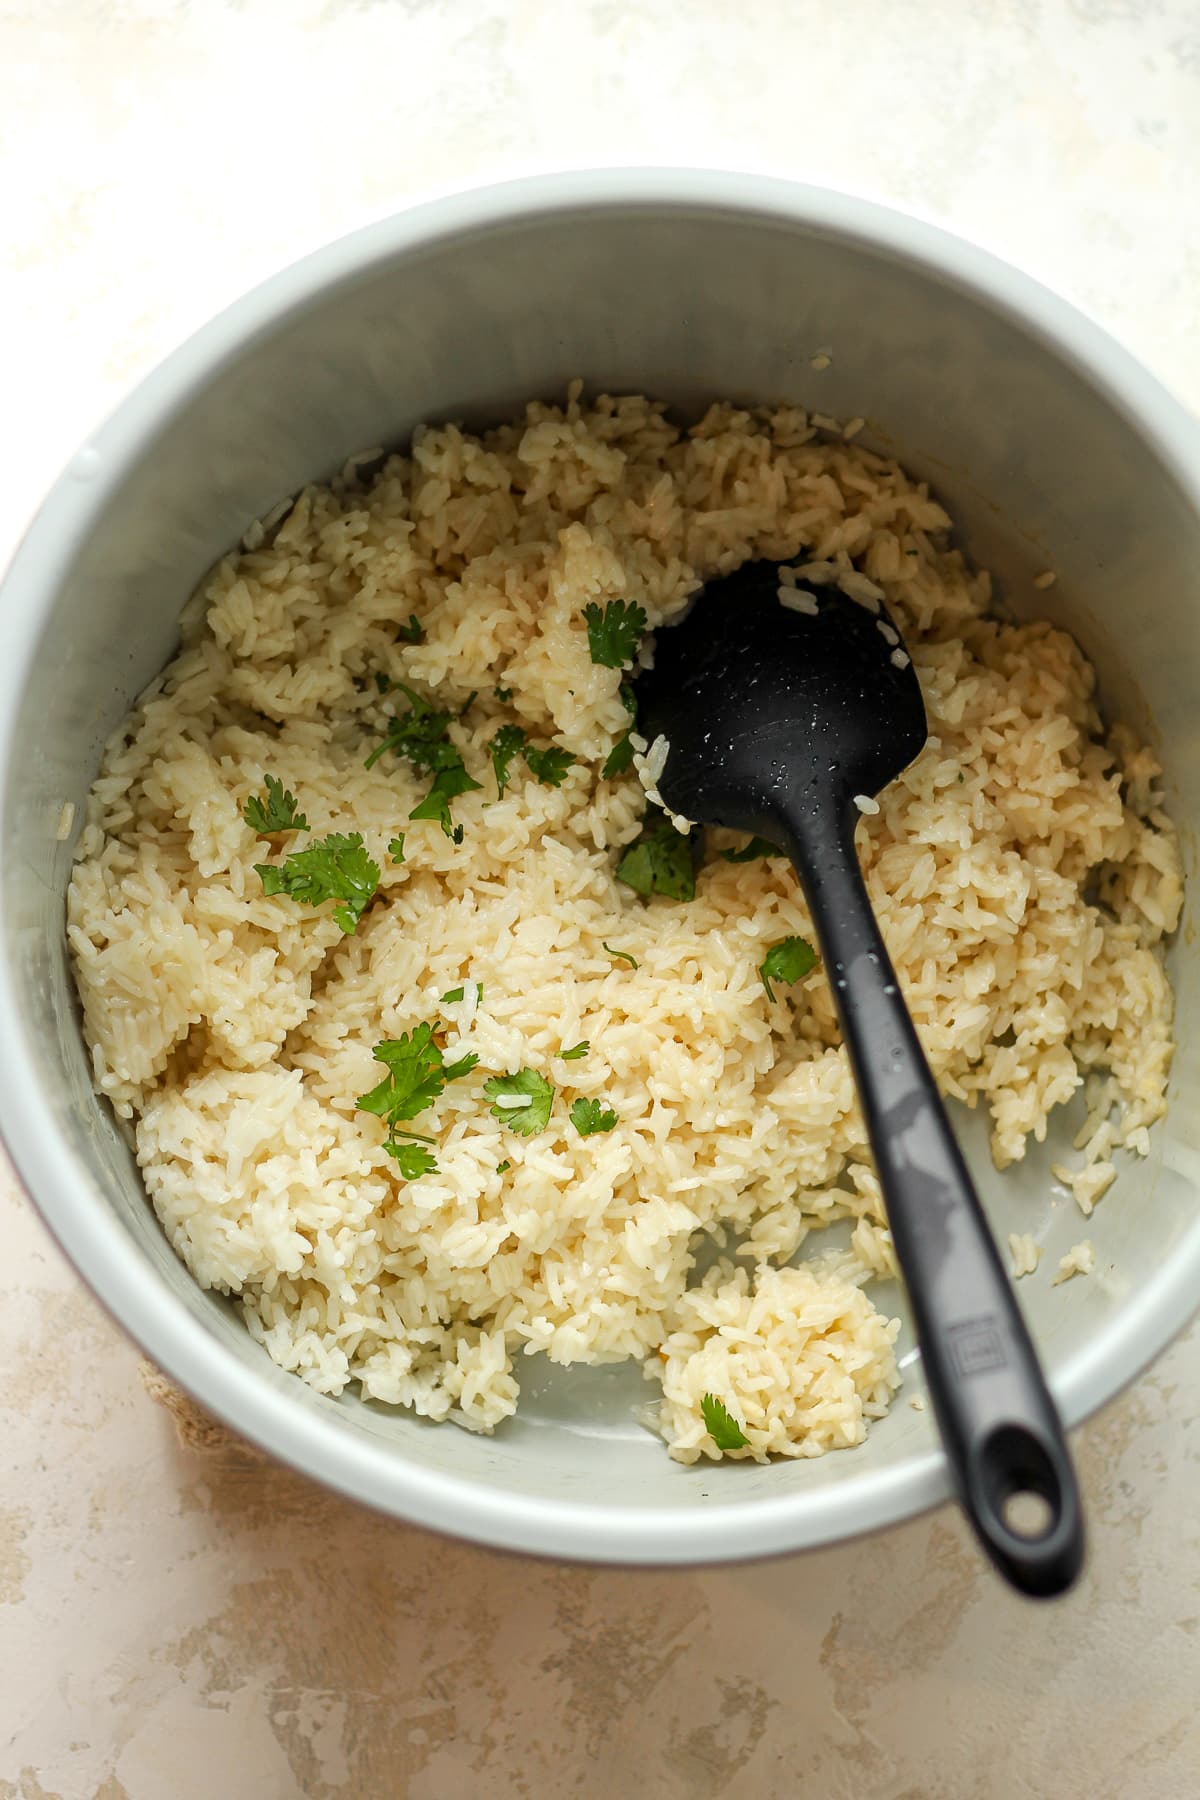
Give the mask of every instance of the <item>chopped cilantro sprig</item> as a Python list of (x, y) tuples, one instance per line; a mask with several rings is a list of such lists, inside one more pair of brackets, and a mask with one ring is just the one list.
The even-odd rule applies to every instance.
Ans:
[(379, 885), (380, 868), (365, 851), (361, 834), (332, 834), (289, 856), (282, 865), (255, 864), (266, 896), (286, 895), (299, 902), (315, 907), (331, 899), (339, 902), (332, 915), (345, 934), (352, 934)]
[(511, 764), (526, 742), (526, 735), (522, 728), (514, 724), (506, 724), (499, 729), (491, 741), (489, 750), (497, 785), (498, 797), (502, 798), (510, 779)]
[(637, 718), (637, 700), (632, 686), (627, 682), (622, 682), (619, 690), (620, 696), (630, 717), (631, 724), (622, 735), (617, 738), (601, 770), (602, 779), (611, 779), (627, 772), (632, 767), (634, 751), (632, 740)]
[(617, 1111), (606, 1107), (599, 1099), (579, 1097), (572, 1104), (569, 1110), (569, 1117), (577, 1132), (584, 1137), (610, 1131), (616, 1126), (618, 1119)]
[(426, 698), (404, 683), (396, 684), (409, 700), (409, 711), (390, 720), (384, 737), (364, 761), (369, 770), (388, 750), (407, 759), (416, 771), (434, 775), (430, 792), (409, 814), (410, 821), (433, 820), (456, 843), (462, 842), (463, 828), (454, 824), (449, 802), (465, 793), (482, 787), (467, 771), (460, 750), (448, 739), (449, 726), (456, 715), (434, 707)]
[(656, 811), (650, 811), (647, 816), (641, 835), (624, 853), (617, 866), (616, 879), (646, 898), (658, 894), (679, 900), (692, 900), (695, 894), (692, 836), (677, 831), (671, 821)]
[(707, 1431), (719, 1450), (726, 1451), (747, 1447), (750, 1440), (719, 1398), (711, 1394), (705, 1394), (701, 1401), (701, 1411)]
[(388, 1133), (384, 1149), (395, 1161), (406, 1180), (436, 1170), (436, 1159), (429, 1153), (417, 1158), (413, 1146), (432, 1141), (406, 1127), (408, 1122), (438, 1100), (448, 1082), (464, 1077), (478, 1064), (478, 1057), (472, 1052), (448, 1066), (430, 1023), (423, 1023), (394, 1040), (385, 1040), (373, 1046), (372, 1057), (387, 1070), (379, 1085), (357, 1098), (356, 1108), (384, 1120)]
[(636, 656), (647, 625), (647, 614), (639, 603), (617, 600), (609, 602), (602, 609), (597, 602), (589, 602), (584, 609), (591, 660), (594, 665), (618, 669), (630, 664)]
[(514, 1074), (494, 1076), (484, 1083), (484, 1093), (490, 1102), (492, 1115), (521, 1136), (531, 1136), (545, 1129), (550, 1117), (555, 1091), (553, 1084), (538, 1072), (528, 1068), (523, 1068)]
[(760, 975), (769, 1000), (774, 1001), (775, 995), (771, 983), (775, 981), (791, 984), (800, 980), (812, 970), (818, 960), (816, 952), (808, 941), (798, 936), (788, 936), (770, 945), (760, 965)]
[(265, 792), (263, 796), (250, 795), (243, 806), (243, 818), (259, 837), (267, 838), (280, 833), (310, 830), (309, 823), (305, 815), (298, 811), (296, 797), (284, 788), (282, 781), (269, 774), (265, 775)]
[(557, 788), (561, 786), (566, 773), (575, 761), (574, 754), (552, 745), (541, 749), (531, 746), (526, 747), (523, 754), (530, 771), (541, 784)]
[(576, 759), (572, 753), (553, 745), (541, 748), (529, 744), (525, 730), (514, 724), (506, 724), (499, 729), (491, 741), (489, 751), (497, 784), (498, 797), (502, 798), (511, 779), (511, 765), (517, 755), (521, 753), (531, 773), (542, 784), (558, 788)]

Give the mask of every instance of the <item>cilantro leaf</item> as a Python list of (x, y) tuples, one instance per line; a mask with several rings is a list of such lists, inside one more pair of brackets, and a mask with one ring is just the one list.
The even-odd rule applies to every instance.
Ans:
[(707, 1431), (719, 1450), (725, 1451), (747, 1447), (750, 1441), (739, 1424), (730, 1414), (722, 1401), (712, 1394), (705, 1394), (701, 1401), (701, 1409)]
[(340, 901), (332, 915), (345, 934), (352, 934), (377, 888), (381, 871), (364, 849), (361, 833), (346, 835), (333, 833), (302, 850), (291, 854), (282, 865), (254, 865), (262, 880), (264, 896), (286, 895), (303, 904), (318, 906), (331, 898)]
[(418, 1143), (390, 1141), (383, 1146), (385, 1150), (396, 1162), (401, 1176), (406, 1180), (416, 1179), (423, 1175), (438, 1171), (438, 1164), (433, 1153)]
[(633, 765), (634, 748), (632, 739), (637, 720), (637, 701), (635, 692), (630, 683), (622, 681), (619, 688), (619, 694), (631, 721), (629, 728), (615, 741), (602, 767), (601, 774), (603, 779), (612, 779), (628, 772)]
[(268, 774), (265, 778), (265, 799), (256, 795), (248, 796), (243, 808), (243, 818), (259, 837), (269, 837), (276, 833), (292, 831), (306, 831), (310, 829), (306, 816), (298, 811), (295, 796), (284, 788), (280, 780)]
[(782, 857), (786, 854), (769, 841), (759, 836), (754, 836), (739, 850), (726, 849), (720, 853), (723, 860), (736, 864), (747, 863), (761, 859)]
[(601, 769), (602, 779), (612, 779), (628, 772), (633, 765), (633, 757), (632, 730), (628, 730), (615, 741)]
[(497, 1174), (503, 1174), (511, 1169), (511, 1162), (507, 1160), (503, 1160), (497, 1165), (496, 1170)]
[(534, 1070), (523, 1068), (514, 1074), (492, 1077), (484, 1083), (484, 1093), (491, 1103), (491, 1114), (521, 1136), (530, 1136), (544, 1129), (549, 1121), (555, 1090), (549, 1080)]
[(595, 602), (588, 603), (583, 609), (592, 664), (612, 668), (620, 668), (633, 661), (647, 626), (647, 615), (639, 604), (618, 600), (607, 603), (603, 609)]
[(606, 942), (602, 942), (602, 948), (615, 960), (619, 960), (628, 964), (632, 969), (637, 970), (639, 965), (636, 959), (630, 954), (614, 948)]
[(389, 856), (396, 864), (403, 864), (405, 860), (404, 845), (406, 835), (402, 832), (395, 835), (389, 842), (387, 847)]
[(440, 768), (428, 795), (409, 814), (410, 821), (433, 820), (439, 823), (443, 832), (457, 844), (462, 842), (463, 826), (454, 826), (449, 802), (463, 793), (481, 788), (482, 784), (469, 775), (458, 752), (453, 751), (457, 764)]
[(420, 1023), (411, 1033), (375, 1044), (371, 1055), (388, 1071), (378, 1085), (356, 1099), (356, 1108), (385, 1120), (389, 1132), (383, 1149), (396, 1160), (402, 1174), (408, 1180), (438, 1167), (431, 1155), (426, 1161), (416, 1155), (414, 1146), (401, 1140), (429, 1141), (404, 1126), (438, 1099), (449, 1081), (461, 1078), (475, 1067), (479, 1058), (472, 1053), (449, 1066), (444, 1063), (443, 1052), (434, 1039), (432, 1024)]
[(626, 850), (617, 866), (616, 879), (646, 898), (656, 893), (680, 900), (692, 900), (696, 894), (691, 835), (678, 832), (669, 820), (660, 814), (648, 815), (641, 836)]
[(410, 614), (407, 624), (397, 626), (396, 633), (396, 640), (415, 645), (424, 641), (424, 629), (415, 614)]
[(770, 945), (760, 966), (760, 975), (769, 1000), (776, 999), (771, 984), (772, 980), (790, 984), (800, 980), (811, 971), (818, 961), (816, 953), (807, 940), (797, 936), (789, 936)]
[(388, 1071), (377, 1086), (356, 1099), (356, 1108), (387, 1120), (390, 1131), (427, 1108), (439, 1097), (445, 1086), (443, 1053), (433, 1038), (433, 1026), (422, 1023), (395, 1040), (385, 1040), (373, 1046), (372, 1055)]
[(610, 1108), (605, 1108), (599, 1099), (576, 1098), (570, 1108), (569, 1116), (578, 1133), (585, 1137), (595, 1134), (611, 1131), (617, 1123), (617, 1113)]
[(418, 771), (433, 772), (446, 765), (441, 759), (446, 751), (461, 762), (458, 751), (446, 741), (446, 734), (453, 715), (437, 709), (415, 690), (403, 683), (396, 683), (397, 688), (409, 699), (410, 710), (389, 720), (385, 736), (365, 760), (364, 766), (369, 769), (389, 750), (408, 759)]
[(505, 724), (493, 737), (489, 749), (497, 784), (498, 796), (502, 797), (510, 781), (510, 767), (516, 755), (520, 752), (534, 777), (545, 785), (559, 787), (567, 771), (576, 760), (573, 754), (554, 746), (539, 749), (529, 745), (525, 731), (514, 724)]
[(513, 689), (508, 687), (494, 686), (493, 693), (496, 698), (503, 703), (511, 701), (513, 694)]
[(493, 737), (489, 746), (489, 751), (497, 783), (498, 797), (502, 798), (510, 779), (510, 766), (514, 758), (525, 744), (526, 734), (522, 728), (513, 724), (505, 724)]
[(579, 1060), (589, 1052), (590, 1044), (588, 1040), (584, 1040), (571, 1048), (560, 1053), (562, 1060)]
[(556, 788), (560, 786), (568, 770), (576, 760), (573, 754), (553, 745), (541, 750), (528, 745), (524, 750), (524, 758), (531, 772), (539, 782)]
[(390, 690), (392, 686), (391, 678), (385, 673), (381, 671), (376, 671), (374, 675), (374, 679), (377, 690), (380, 695), (386, 695)]
[(450, 1004), (463, 1001), (464, 995), (464, 987), (460, 985), (441, 995), (441, 1004)]
[(410, 820), (434, 820), (456, 844), (462, 841), (462, 826), (455, 828), (448, 803), (459, 795), (482, 786), (467, 773), (461, 753), (448, 739), (448, 728), (455, 715), (435, 708), (424, 696), (405, 684), (397, 683), (410, 702), (409, 712), (390, 719), (386, 735), (365, 760), (365, 767), (371, 768), (388, 749), (403, 757), (418, 771), (434, 774), (434, 782), (428, 795), (409, 815)]

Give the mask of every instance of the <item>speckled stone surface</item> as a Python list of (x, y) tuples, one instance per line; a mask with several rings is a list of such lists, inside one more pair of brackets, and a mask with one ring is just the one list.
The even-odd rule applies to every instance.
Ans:
[[(138, 1357), (84, 1291), (6, 1175), (1, 1177), (0, 1798), (420, 1800), (560, 1796), (819, 1797), (823, 1800), (1191, 1800), (1200, 1790), (1200, 1334), (1195, 1330), (1076, 1439), (1094, 1527), (1091, 1566), (1077, 1594), (1051, 1610), (1023, 1606), (983, 1571), (956, 1516), (947, 1510), (871, 1541), (786, 1563), (695, 1574), (612, 1573), (517, 1561), (441, 1542), (365, 1515), (238, 1449), (188, 1450), (138, 1380)], [(0, 310), (7, 327), (0, 554), (6, 554), (71, 445), (164, 352), (238, 291), (318, 242), (429, 191), (553, 166), (660, 161), (762, 168), (863, 191), (946, 223), (1029, 268), (1097, 316), (1200, 410), (1200, 11), (1193, 0), (686, 0), (551, 5), (522, 0), (0, 0)]]

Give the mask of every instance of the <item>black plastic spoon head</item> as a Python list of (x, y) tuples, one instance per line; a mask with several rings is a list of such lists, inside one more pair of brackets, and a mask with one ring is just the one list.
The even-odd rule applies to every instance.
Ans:
[(927, 726), (919, 682), (891, 620), (833, 588), (788, 587), (776, 562), (756, 561), (707, 584), (681, 622), (657, 632), (654, 666), (636, 680), (639, 731), (649, 740), (665, 735), (671, 749), (658, 788), (670, 809), (692, 820), (770, 835), (787, 793), (793, 818), (805, 795), (824, 812), (831, 800), (844, 813), (856, 795), (873, 796), (910, 764), (926, 742)]

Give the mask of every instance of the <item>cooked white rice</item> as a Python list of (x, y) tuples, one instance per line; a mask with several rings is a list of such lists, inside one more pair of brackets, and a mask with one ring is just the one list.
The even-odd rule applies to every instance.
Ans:
[(1052, 1285), (1058, 1285), (1078, 1275), (1087, 1275), (1093, 1273), (1095, 1268), (1095, 1249), (1091, 1241), (1086, 1239), (1072, 1247), (1060, 1260)]
[[(950, 547), (945, 511), (900, 468), (840, 438), (821, 442), (804, 412), (714, 409), (686, 434), (640, 397), (581, 403), (574, 389), (564, 410), (535, 404), (518, 422), (476, 439), (451, 426), (425, 431), (376, 475), (308, 491), (214, 570), (186, 614), (183, 649), (111, 744), (93, 794), (70, 895), (69, 930), (97, 1085), (132, 1130), (148, 1190), (171, 1241), (201, 1284), (240, 1296), (248, 1327), (278, 1362), (328, 1394), (355, 1380), (372, 1397), (488, 1431), (515, 1410), (522, 1354), (568, 1363), (640, 1358), (663, 1383), (661, 1426), (676, 1457), (715, 1454), (700, 1405), (713, 1392), (744, 1427), (749, 1455), (808, 1455), (858, 1441), (897, 1383), (892, 1334), (856, 1281), (893, 1268), (891, 1244), (823, 971), (768, 1000), (758, 973), (767, 945), (812, 929), (796, 879), (782, 859), (731, 865), (708, 847), (694, 901), (641, 900), (613, 879), (617, 850), (636, 836), (646, 799), (638, 771), (605, 782), (598, 768), (628, 723), (616, 671), (591, 664), (582, 614), (587, 601), (638, 600), (654, 625), (677, 614), (702, 580), (757, 555), (796, 559), (795, 579), (834, 582), (897, 619), (926, 694), (931, 740), (858, 831), (867, 884), (926, 1050), (946, 1094), (990, 1109), (995, 1161), (1010, 1164), (1087, 1079), (1090, 1113), (1079, 1168), (1097, 1169), (1123, 1144), (1143, 1153), (1164, 1103), (1172, 1011), (1160, 947), (1181, 906), (1178, 860), (1152, 754), (1123, 730), (1101, 733), (1091, 668), (1070, 638), (1046, 622), (1013, 626), (988, 617), (989, 582)], [(380, 896), (350, 937), (321, 909), (265, 896), (253, 865), (270, 857), (241, 814), (270, 772), (295, 793), (316, 835), (359, 830), (382, 871)], [(416, 1122), (436, 1139), (439, 1172), (404, 1184), (357, 1098), (379, 1078), (372, 1045), (441, 1018), (448, 1061), (470, 1048), (481, 1062)], [(480, 692), (453, 735), (481, 788), (454, 802), (463, 844), (407, 817), (429, 784), (392, 756), (363, 768), (387, 718), (375, 673), (417, 684), (451, 707)], [(559, 789), (538, 784), (519, 760), (499, 801), (486, 749), (500, 723), (513, 721), (578, 758)], [(523, 1138), (490, 1114), (483, 1078), (544, 1071), (560, 1091), (547, 1129)], [(852, 1260), (777, 1271), (816, 1225), (853, 1220)], [(696, 1245), (721, 1221), (747, 1237), (740, 1273), (729, 1253), (701, 1289), (687, 1290)], [(618, 1113), (614, 1130), (582, 1138), (566, 1117), (576, 1096), (597, 1097)], [(396, 636), (412, 612), (426, 635), (412, 648)], [(403, 867), (385, 852), (398, 829), (407, 833)]]
[(1014, 1279), (1030, 1275), (1036, 1272), (1042, 1253), (1042, 1248), (1030, 1233), (1021, 1234), (1010, 1233), (1008, 1240), (1012, 1259), (1011, 1274)]

